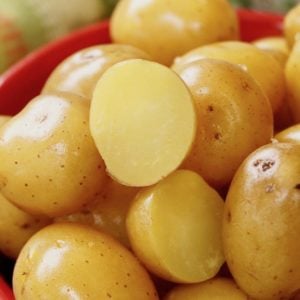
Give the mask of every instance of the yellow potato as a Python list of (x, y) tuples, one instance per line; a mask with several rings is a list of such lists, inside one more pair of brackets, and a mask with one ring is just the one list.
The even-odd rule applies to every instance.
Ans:
[(89, 104), (84, 100), (72, 94), (63, 94), (59, 95), (42, 95), (35, 98), (18, 114), (2, 126), (0, 130), (0, 181), (1, 191), (6, 198), (25, 211), (34, 215), (58, 216), (78, 211), (95, 198), (100, 191), (105, 174), (104, 164), (96, 148), (89, 131)]
[(125, 246), (129, 247), (129, 242), (126, 230), (125, 221), (128, 209), (131, 202), (139, 190), (138, 188), (125, 186), (118, 183), (112, 179), (108, 178), (105, 182), (103, 189), (97, 199), (80, 212), (70, 215), (58, 218), (55, 220), (58, 222), (64, 221), (77, 222), (90, 225), (111, 235), (121, 242)]
[(237, 172), (232, 182), (226, 199), (223, 223), (223, 243), (226, 260), (232, 274), (240, 288), (246, 292), (249, 296), (259, 300), (295, 299), (291, 297), (300, 290), (300, 244), (299, 240), (300, 228), (300, 193), (299, 189), (300, 167), (300, 145), (289, 143), (275, 143), (261, 147), (250, 155), (243, 163)]
[(100, 299), (149, 300), (158, 299), (154, 286), (148, 274), (135, 257), (123, 246), (107, 235), (85, 225), (68, 223), (56, 223), (45, 228), (34, 235), (23, 248), (17, 260), (13, 275), (13, 288), (16, 300), (51, 299), (67, 300), (72, 299)]
[(300, 143), (300, 124), (296, 124), (283, 130), (282, 131), (277, 133), (274, 137), (274, 139), (278, 140), (280, 142), (291, 142)]
[(171, 0), (167, 1), (155, 0), (142, 1), (138, 0), (120, 0), (113, 13), (111, 20), (111, 36), (115, 42), (122, 43), (131, 44), (144, 50), (152, 56), (157, 61), (166, 65), (170, 65), (175, 57), (184, 53), (198, 46), (224, 40), (233, 40), (239, 38), (239, 31), (237, 18), (234, 10), (227, 0), (189, 0), (187, 5), (186, 1)]
[(275, 59), (253, 45), (244, 42), (234, 41), (228, 41), (226, 42), (222, 42), (197, 48), (176, 59), (172, 67), (175, 71), (183, 65), (190, 62), (200, 59), (207, 58), (221, 59), (233, 63), (240, 65), (243, 69), (248, 71), (251, 76), (255, 79), (267, 96), (271, 104), (274, 113), (276, 113), (282, 104), (285, 94), (285, 84), (284, 73), (281, 66), (279, 64)]
[(294, 46), (292, 50), (286, 65), (285, 72), (287, 91), (287, 100), (289, 101), (289, 105), (293, 118), (294, 122), (300, 122), (300, 87), (299, 83), (300, 69), (300, 39)]
[(224, 202), (215, 190), (210, 187), (198, 174), (187, 170), (178, 170), (152, 187), (146, 188), (137, 195), (130, 208), (126, 221), (127, 229), (132, 248), (135, 253), (149, 270), (155, 274), (167, 280), (182, 283), (193, 283), (206, 280), (215, 276), (224, 262), (221, 240), (221, 227)]
[(235, 282), (232, 279), (217, 277), (210, 280), (201, 283), (189, 285), (183, 285), (176, 287), (169, 292), (165, 299), (166, 300), (249, 300), (250, 298), (243, 292), (239, 289)]
[(104, 160), (108, 171), (112, 177), (122, 184), (130, 186), (147, 186), (157, 182), (179, 167), (189, 151), (195, 136), (196, 128), (196, 116), (194, 102), (188, 89), (180, 78), (168, 68), (157, 63), (139, 59), (123, 61), (116, 64), (106, 71), (98, 82), (92, 100), (90, 114), (90, 125), (91, 133)]
[(268, 100), (257, 84), (249, 74), (237, 66), (224, 61), (209, 59), (203, 59), (176, 67), (177, 72), (190, 89), (196, 103), (198, 124), (196, 138), (191, 151), (181, 167), (196, 171), (211, 185), (217, 188), (223, 187), (229, 184), (237, 168), (247, 155), (260, 146), (270, 142), (273, 132), (273, 126), (272, 111)]
[(106, 45), (93, 46), (79, 51), (68, 57), (56, 67), (47, 80), (42, 92), (45, 93), (50, 93), (58, 91), (65, 91), (77, 94), (86, 97), (87, 99), (91, 99), (94, 88), (97, 82), (101, 76), (109, 67), (118, 62), (129, 59), (136, 58), (150, 59), (149, 55), (137, 48), (129, 45), (113, 44), (108, 44)]
[(6, 255), (12, 258), (17, 258), (22, 247), (32, 235), (43, 227), (49, 224), (50, 220), (46, 218), (41, 218), (32, 216), (21, 210), (12, 204), (0, 193), (0, 251)]
[(281, 52), (287, 55), (288, 56), (290, 51), (286, 40), (283, 36), (270, 36), (262, 38), (261, 38), (254, 41), (251, 43), (253, 44), (257, 47), (264, 50), (276, 50)]
[(290, 48), (292, 48), (296, 40), (298, 40), (300, 36), (300, 4), (296, 6), (287, 13), (284, 18), (283, 28), (285, 37), (288, 44)]

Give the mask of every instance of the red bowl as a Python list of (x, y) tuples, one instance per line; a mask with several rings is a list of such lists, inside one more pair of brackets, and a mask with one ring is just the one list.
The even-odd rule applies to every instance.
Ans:
[[(109, 23), (106, 21), (85, 28), (51, 43), (35, 51), (16, 64), (0, 77), (0, 113), (9, 115), (14, 114), (20, 110), (29, 100), (38, 95), (43, 85), (50, 73), (58, 63), (71, 54), (80, 49), (97, 44), (110, 42), (109, 31)], [(247, 41), (270, 35), (280, 35), (282, 32), (282, 23), (283, 17), (280, 15), (240, 9), (238, 13), (240, 24), (242, 40)]]

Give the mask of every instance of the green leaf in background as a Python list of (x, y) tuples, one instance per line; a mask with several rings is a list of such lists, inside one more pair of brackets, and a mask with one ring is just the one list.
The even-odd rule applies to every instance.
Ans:
[(235, 6), (240, 7), (244, 7), (248, 8), (251, 7), (251, 1), (249, 0), (231, 0), (231, 3)]

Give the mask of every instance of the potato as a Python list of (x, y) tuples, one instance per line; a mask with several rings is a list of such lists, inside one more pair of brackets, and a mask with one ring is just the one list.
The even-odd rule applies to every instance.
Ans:
[(241, 291), (232, 279), (217, 277), (201, 283), (189, 285), (183, 285), (176, 287), (170, 291), (164, 300), (249, 300), (248, 296)]
[(196, 171), (211, 185), (216, 188), (220, 188), (229, 184), (236, 170), (245, 157), (258, 147), (270, 142), (273, 132), (273, 126), (272, 111), (268, 100), (257, 84), (249, 74), (237, 66), (223, 61), (211, 59), (203, 59), (176, 67), (177, 72), (190, 89), (196, 103), (198, 123), (196, 138), (191, 151), (181, 167)]
[(196, 119), (195, 106), (191, 94), (181, 79), (170, 69), (157, 63), (139, 59), (135, 59), (117, 63), (104, 73), (96, 86), (91, 104), (90, 117), (90, 129), (98, 149), (105, 162), (109, 174), (120, 183), (129, 186), (146, 186), (154, 184), (178, 168), (188, 153), (194, 140), (196, 129)]
[(13, 205), (1, 194), (0, 195), (0, 251), (9, 257), (13, 258), (17, 258), (22, 247), (32, 235), (43, 227), (50, 223), (50, 219), (44, 218), (34, 217), (24, 212)]
[(290, 51), (286, 40), (283, 36), (270, 36), (262, 38), (261, 38), (254, 41), (251, 43), (253, 44), (257, 47), (264, 50), (276, 50), (281, 52), (287, 55), (288, 56)]
[(283, 130), (275, 135), (274, 138), (280, 142), (291, 142), (300, 143), (300, 124), (297, 124)]
[(300, 122), (300, 87), (299, 83), (300, 69), (300, 39), (294, 46), (292, 50), (286, 65), (285, 72), (287, 91), (287, 98), (289, 102), (289, 106), (293, 117), (294, 122)]
[(13, 275), (13, 288), (16, 300), (51, 299), (122, 299), (126, 300), (141, 299), (158, 299), (154, 286), (146, 271), (131, 253), (114, 239), (92, 228), (81, 224), (63, 223), (57, 223), (43, 229), (33, 236), (23, 248), (16, 262)]
[(45, 215), (51, 217), (58, 216), (78, 211), (91, 201), (100, 193), (105, 173), (103, 161), (96, 148), (89, 131), (89, 106), (86, 101), (72, 94), (63, 94), (59, 95), (42, 95), (35, 98), (19, 113), (1, 127), (0, 132), (0, 181), (1, 191), (5, 197), (23, 210), (34, 215)]
[(111, 235), (118, 240), (125, 246), (129, 247), (129, 242), (126, 230), (125, 221), (128, 209), (131, 202), (139, 190), (140, 188), (124, 186), (109, 178), (106, 179), (103, 189), (97, 199), (81, 211), (74, 214), (61, 217), (56, 219), (56, 222), (66, 221), (77, 222), (90, 225)]
[(198, 174), (187, 170), (177, 170), (154, 186), (141, 190), (136, 197), (129, 210), (126, 222), (128, 235), (134, 252), (151, 272), (167, 280), (182, 283), (193, 283), (206, 280), (216, 275), (224, 261), (221, 243), (221, 226), (224, 202), (215, 190), (210, 187)]
[(284, 35), (288, 44), (290, 48), (292, 48), (296, 40), (299, 39), (300, 25), (300, 4), (296, 6), (287, 13), (284, 18), (283, 28), (284, 32)]
[(300, 167), (300, 144), (274, 143), (262, 147), (253, 152), (243, 163), (237, 172), (230, 187), (226, 200), (223, 223), (223, 243), (226, 260), (230, 270), (238, 285), (251, 297), (264, 300), (291, 299), (300, 289), (300, 244), (299, 240), (300, 230), (300, 193), (299, 189)]
[(183, 65), (190, 62), (200, 59), (207, 58), (221, 59), (233, 63), (240, 65), (245, 70), (256, 80), (267, 96), (271, 104), (274, 113), (276, 113), (282, 104), (285, 94), (285, 84), (284, 73), (278, 62), (272, 57), (253, 45), (244, 42), (236, 41), (229, 41), (225, 42), (222, 42), (197, 48), (176, 59), (172, 67), (175, 71)]
[(238, 21), (234, 10), (227, 0), (189, 0), (187, 5), (185, 1), (172, 0), (168, 1), (154, 0), (143, 1), (135, 0), (120, 0), (113, 13), (111, 19), (111, 33), (112, 39), (116, 42), (130, 44), (144, 50), (148, 53), (157, 61), (163, 64), (170, 65), (175, 57), (184, 53), (196, 47), (217, 41), (238, 39), (239, 35)]
[(106, 70), (111, 66), (116, 63), (127, 59), (136, 58), (150, 59), (149, 55), (137, 48), (129, 45), (113, 44), (94, 46), (83, 49), (68, 57), (55, 68), (50, 75), (46, 82), (42, 92), (45, 93), (51, 93), (57, 91), (66, 91), (91, 99), (96, 83), (104, 72)]

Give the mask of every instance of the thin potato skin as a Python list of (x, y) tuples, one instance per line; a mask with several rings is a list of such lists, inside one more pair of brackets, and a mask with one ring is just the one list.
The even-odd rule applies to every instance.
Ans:
[(246, 156), (260, 146), (269, 143), (273, 134), (273, 120), (271, 107), (268, 100), (258, 85), (249, 74), (237, 66), (224, 61), (212, 59), (203, 59), (176, 67), (176, 71), (190, 89), (196, 104), (198, 127), (192, 150), (188, 155), (183, 163), (182, 168), (190, 169), (201, 175), (211, 185), (216, 188), (221, 188), (229, 184), (237, 168)]
[(248, 294), (255, 299), (269, 300), (284, 299), (290, 299), (300, 288), (300, 245), (299, 241), (300, 225), (300, 193), (299, 189), (300, 167), (300, 144), (274, 143), (262, 147), (251, 154), (242, 164), (236, 174), (231, 185), (226, 199), (223, 223), (223, 243), (226, 260), (230, 270), (238, 285)]
[(136, 46), (150, 54), (156, 61), (166, 65), (170, 65), (175, 57), (184, 53), (198, 46), (224, 40), (234, 40), (239, 38), (239, 29), (237, 17), (233, 8), (227, 0), (189, 0), (187, 5), (185, 1), (172, 0), (168, 1), (156, 0), (141, 1), (139, 0), (120, 0), (111, 17), (111, 36), (115, 42), (131, 44)]
[(71, 223), (56, 223), (43, 229), (33, 236), (23, 248), (17, 260), (13, 275), (13, 288), (16, 300), (25, 300), (42, 299), (49, 300), (58, 299), (62, 300), (75, 299), (119, 299), (130, 300), (134, 299), (147, 300), (158, 300), (154, 286), (147, 272), (134, 256), (124, 247), (111, 237), (86, 225)]
[(33, 215), (54, 217), (78, 211), (97, 196), (101, 190), (105, 174), (104, 162), (96, 148), (89, 131), (88, 122), (89, 105), (83, 98), (66, 93), (58, 95), (41, 95), (32, 100), (22, 111), (4, 124), (0, 130), (0, 183), (3, 195), (10, 201), (23, 210)]
[[(270, 101), (274, 114), (277, 112), (284, 100), (285, 92), (285, 81), (283, 69), (279, 63), (270, 55), (259, 49), (253, 45), (245, 42), (237, 41), (226, 41), (224, 42), (220, 42), (196, 48), (177, 58), (175, 60), (172, 66), (174, 70), (187, 63), (204, 58), (208, 58), (221, 59), (238, 65), (248, 72), (255, 79)], [(268, 72), (265, 71), (267, 68)]]
[(289, 142), (300, 143), (300, 124), (296, 124), (296, 125), (291, 126), (277, 133), (274, 137), (274, 139), (280, 142), (285, 142), (283, 143)]
[(62, 91), (73, 93), (84, 97), (89, 101), (91, 100), (94, 88), (97, 82), (105, 71), (111, 66), (116, 63), (124, 60), (136, 58), (150, 59), (149, 55), (143, 51), (130, 45), (116, 44), (108, 44), (106, 45), (94, 46), (83, 49), (68, 57), (54, 69), (48, 78), (42, 91), (44, 94)]

